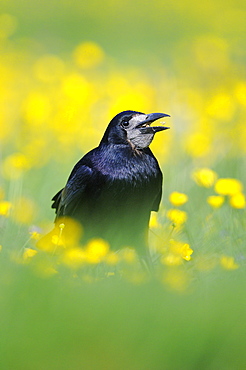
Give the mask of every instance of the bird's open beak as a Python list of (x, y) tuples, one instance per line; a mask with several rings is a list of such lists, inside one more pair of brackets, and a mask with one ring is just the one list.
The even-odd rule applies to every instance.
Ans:
[(153, 113), (146, 115), (145, 119), (139, 123), (139, 124), (135, 127), (139, 129), (142, 134), (154, 133), (164, 130), (169, 129), (169, 127), (163, 126), (150, 126), (150, 124), (159, 119), (165, 117), (170, 117), (170, 115), (162, 113)]

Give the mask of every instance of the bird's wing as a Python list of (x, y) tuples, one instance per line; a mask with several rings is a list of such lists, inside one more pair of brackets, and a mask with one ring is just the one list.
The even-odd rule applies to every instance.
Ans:
[(52, 199), (53, 203), (51, 206), (51, 208), (55, 209), (56, 214), (58, 211), (59, 206), (61, 199), (61, 194), (63, 190), (62, 188)]
[(158, 212), (160, 203), (161, 202), (162, 194), (162, 188), (161, 188), (155, 199), (152, 207), (152, 211)]
[(90, 181), (93, 176), (93, 169), (86, 165), (81, 165), (76, 167), (71, 174), (65, 187), (58, 192), (52, 199), (54, 202), (52, 208), (56, 209), (57, 218), (63, 216), (72, 216), (74, 213), (78, 205), (78, 200), (83, 197), (84, 192), (86, 187)]
[(157, 188), (159, 188), (159, 190), (154, 200), (152, 207), (152, 211), (158, 212), (162, 196), (163, 177), (162, 173), (159, 169), (158, 174), (158, 179)]

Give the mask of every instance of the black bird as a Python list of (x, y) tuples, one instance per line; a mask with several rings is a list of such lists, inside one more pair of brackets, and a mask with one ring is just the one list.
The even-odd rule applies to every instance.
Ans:
[(124, 111), (115, 116), (109, 124), (98, 147), (87, 153), (74, 167), (68, 179), (66, 186), (53, 197), (54, 202), (52, 206), (56, 211), (55, 225), (60, 224), (63, 217), (71, 217), (78, 221), (83, 227), (83, 242), (96, 237), (102, 238), (110, 243), (111, 249), (115, 250), (125, 246), (134, 247), (140, 256), (147, 256), (147, 237), (149, 220), (151, 211), (158, 211), (162, 193), (162, 173), (155, 157), (149, 148), (150, 144), (154, 137), (155, 133), (169, 128), (162, 126), (149, 126), (153, 121), (170, 115), (159, 113), (146, 114), (134, 111)]

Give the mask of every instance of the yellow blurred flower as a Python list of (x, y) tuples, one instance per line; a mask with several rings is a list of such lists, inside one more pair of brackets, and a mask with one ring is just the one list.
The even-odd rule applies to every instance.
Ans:
[[(0, 115), (0, 142), (4, 142), (12, 133), (12, 131), (9, 126), (5, 119), (4, 114)], [(1, 74), (1, 69), (0, 72)]]
[(246, 106), (246, 84), (245, 82), (241, 82), (237, 84), (235, 88), (235, 95), (238, 100), (242, 105)]
[(58, 251), (59, 252), (64, 251), (65, 247), (66, 247), (64, 241), (62, 237), (62, 235), (59, 235), (59, 231), (55, 229), (43, 236), (37, 241), (36, 246), (39, 249), (46, 252), (54, 254), (54, 253)]
[(49, 55), (44, 55), (37, 60), (33, 67), (35, 76), (40, 80), (46, 82), (53, 82), (59, 80), (62, 76), (64, 72), (65, 68), (64, 62), (61, 59), (54, 55), (51, 55), (47, 54)]
[(86, 259), (88, 263), (92, 263), (92, 264), (101, 262), (105, 256), (106, 256), (109, 251), (110, 248), (108, 243), (102, 239), (93, 239), (88, 242), (88, 243), (85, 250), (86, 252)]
[(3, 174), (6, 179), (17, 179), (22, 176), (23, 172), (28, 170), (30, 168), (30, 164), (28, 159), (24, 154), (20, 153), (13, 153), (5, 158), (3, 162)]
[(189, 281), (188, 276), (184, 271), (181, 271), (177, 269), (168, 269), (168, 271), (164, 273), (162, 281), (168, 287), (172, 290), (177, 291), (181, 293), (185, 292), (188, 286)]
[(215, 190), (218, 194), (223, 195), (233, 195), (239, 193), (241, 193), (243, 189), (243, 185), (242, 184), (239, 180), (231, 178), (221, 178), (220, 180), (219, 178), (215, 184)]
[(10, 202), (6, 201), (0, 201), (0, 216), (3, 216), (8, 217), (10, 213), (10, 208), (11, 210), (12, 204)]
[(86, 253), (82, 248), (77, 247), (75, 248), (71, 248), (66, 250), (63, 255), (62, 262), (67, 265), (73, 268), (77, 268), (84, 264), (87, 258)]
[[(47, 139), (43, 138), (36, 137), (29, 141), (23, 148), (23, 153), (26, 157), (28, 159), (29, 165), (32, 169), (34, 166), (39, 168), (43, 167), (51, 156), (52, 155), (52, 151), (48, 150), (48, 146), (49, 146)], [(35, 125), (31, 125), (33, 129)]]
[(220, 259), (220, 263), (223, 268), (227, 270), (234, 270), (238, 268), (239, 268), (239, 266), (235, 261), (233, 257), (227, 256), (222, 256)]
[(52, 107), (51, 101), (47, 95), (36, 91), (31, 91), (26, 98), (23, 103), (23, 114), (26, 121), (31, 125), (41, 126), (45, 121), (48, 121), (51, 113)]
[(60, 230), (62, 230), (66, 227), (65, 226), (64, 222), (63, 222), (58, 225)]
[(167, 211), (167, 218), (175, 224), (177, 225), (181, 225), (185, 223), (187, 219), (187, 213), (178, 209), (171, 209)]
[(132, 264), (136, 263), (137, 259), (137, 254), (135, 250), (130, 248), (126, 248), (121, 252), (122, 258), (122, 259), (126, 262), (130, 264)]
[(116, 265), (119, 261), (119, 255), (114, 252), (110, 252), (105, 256), (104, 260), (107, 264), (112, 265)]
[(208, 154), (209, 151), (211, 146), (211, 140), (206, 133), (198, 132), (194, 132), (187, 137), (184, 142), (187, 153), (193, 157), (202, 157)]
[(25, 248), (23, 255), (23, 259), (26, 260), (28, 260), (35, 256), (38, 253), (37, 250), (29, 248)]
[(245, 208), (246, 203), (245, 196), (242, 192), (234, 194), (230, 197), (229, 203), (230, 201), (230, 205), (234, 208), (241, 209)]
[(218, 196), (214, 195), (213, 196), (209, 196), (207, 199), (207, 203), (214, 208), (218, 208), (221, 207), (224, 202), (224, 200), (225, 200), (223, 196), (217, 195)]
[(180, 206), (184, 204), (188, 201), (188, 196), (186, 194), (178, 192), (174, 191), (176, 192), (172, 192), (169, 197), (170, 202), (175, 206)]
[(76, 64), (81, 68), (91, 68), (101, 64), (105, 57), (104, 51), (103, 50), (97, 43), (93, 42), (84, 42), (77, 46), (75, 50), (74, 51), (73, 56)]
[(78, 103), (81, 105), (90, 99), (92, 87), (91, 85), (83, 75), (78, 73), (73, 73), (64, 77), (62, 83), (62, 89), (63, 93), (73, 101), (73, 103)]
[(30, 233), (29, 231), (30, 237), (30, 238), (34, 240), (38, 240), (40, 237), (40, 233), (36, 231), (31, 231)]
[(217, 173), (212, 170), (208, 168), (200, 168), (202, 169), (198, 169), (193, 172), (192, 177), (199, 186), (202, 186), (207, 188), (212, 187), (215, 182), (217, 179)]
[(37, 248), (50, 253), (60, 252), (64, 252), (65, 249), (76, 248), (79, 244), (83, 233), (83, 229), (80, 223), (73, 219), (68, 217), (59, 218), (60, 222), (55, 225), (54, 229), (39, 239), (36, 244)]
[[(54, 246), (61, 246), (65, 247), (65, 246), (64, 240), (61, 235), (56, 235), (56, 234), (52, 236), (51, 241)], [(54, 250), (54, 248), (52, 248), (52, 253)]]
[(69, 217), (63, 217), (59, 219), (60, 221), (61, 222), (57, 224), (57, 231), (58, 239), (61, 239), (62, 244), (66, 247), (72, 248), (78, 245), (80, 242), (81, 236), (82, 238), (83, 230), (82, 225), (74, 219)]
[(220, 94), (215, 95), (209, 103), (208, 102), (207, 109), (207, 113), (217, 119), (225, 120), (229, 120), (231, 119), (233, 115), (235, 110), (235, 106), (234, 102), (232, 98), (232, 94), (222, 93), (218, 93)]
[[(150, 102), (148, 96), (144, 93), (143, 93), (141, 89), (133, 89), (131, 86), (128, 91), (125, 93), (118, 94), (113, 97), (112, 106), (110, 110), (112, 116), (119, 112), (123, 111), (126, 107), (132, 106), (133, 102), (137, 110), (141, 111), (145, 111), (146, 107), (150, 106)], [(153, 141), (154, 145), (155, 141)]]
[(152, 228), (158, 228), (160, 227), (160, 223), (158, 221), (157, 213), (155, 212), (151, 212), (151, 215), (149, 223), (149, 227)]

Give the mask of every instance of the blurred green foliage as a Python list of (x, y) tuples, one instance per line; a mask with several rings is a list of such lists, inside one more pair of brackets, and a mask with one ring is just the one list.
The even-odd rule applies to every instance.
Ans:
[(1, 368), (6, 369), (103, 369), (222, 369), (244, 369), (246, 363), (245, 350), (245, 294), (244, 290), (245, 276), (223, 273), (219, 282), (206, 284), (200, 282), (197, 290), (181, 296), (164, 290), (161, 285), (154, 283), (136, 286), (111, 279), (93, 284), (87, 284), (78, 279), (72, 280), (68, 278), (61, 283), (60, 277), (56, 276), (48, 280), (38, 278), (27, 270), (14, 266), (2, 267), (1, 289), (1, 313), (0, 317), (2, 334), (0, 339), (1, 357)]
[(43, 0), (42, 5), (28, 0), (3, 0), (1, 3), (2, 11), (12, 14), (19, 19), (18, 37), (33, 37), (37, 40), (44, 41), (44, 47), (50, 48), (52, 52), (63, 52), (81, 41), (90, 39), (100, 43), (107, 53), (125, 60), (133, 57), (139, 63), (144, 63), (143, 57), (150, 58), (156, 56), (160, 56), (166, 60), (170, 60), (173, 50), (182, 42), (188, 45), (196, 37), (207, 34), (227, 39), (236, 53), (246, 56), (244, 48), (240, 49), (238, 43), (245, 44), (245, 2), (241, 0), (227, 1), (218, 0), (214, 1), (210, 0), (199, 4), (194, 1), (183, 0), (175, 3), (169, 0), (155, 0), (151, 2), (117, 0), (117, 1), (106, 0), (102, 3), (97, 0), (93, 0), (88, 3), (74, 0), (69, 1)]

